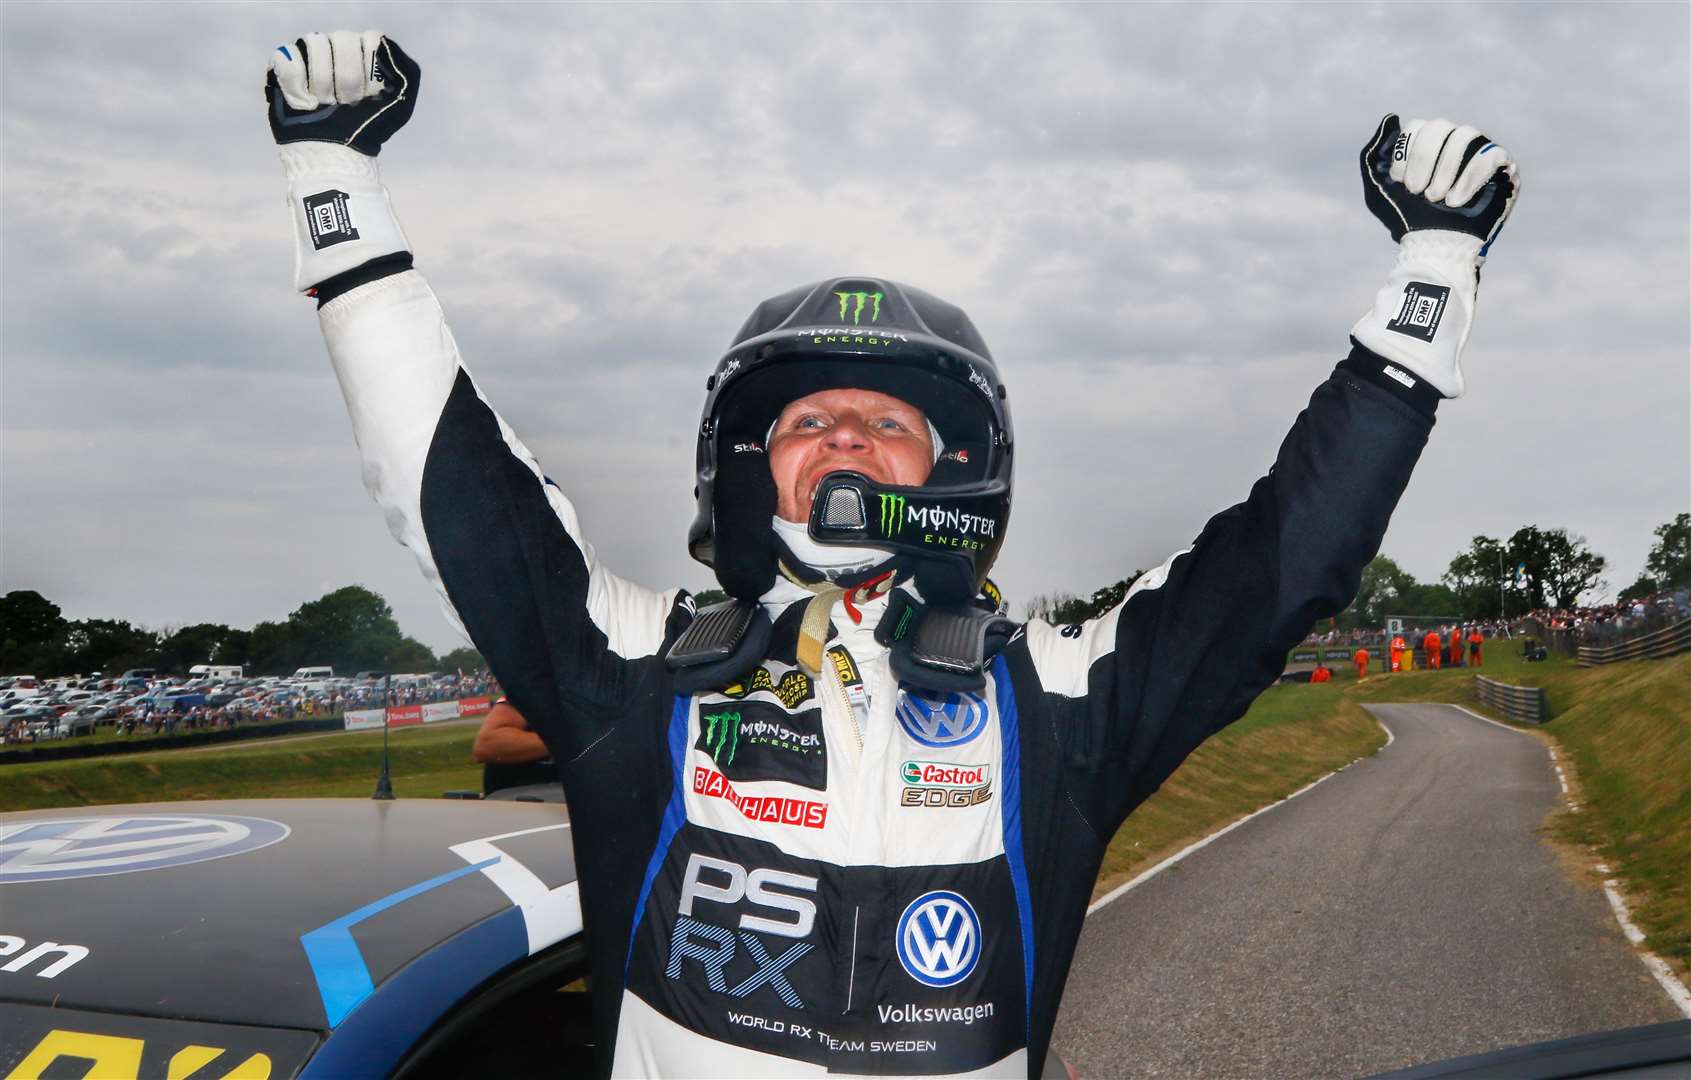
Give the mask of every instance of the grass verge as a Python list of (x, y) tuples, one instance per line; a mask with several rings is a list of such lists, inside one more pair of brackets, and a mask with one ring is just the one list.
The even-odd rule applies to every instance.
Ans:
[[(157, 801), (281, 797), (368, 796), (373, 789), (380, 766), (382, 739), (380, 731), (269, 745), (247, 743), (213, 751), (173, 751), (5, 766), (0, 791), (0, 811)], [(448, 728), (398, 728), (391, 733), (391, 777), (397, 795), (434, 798), (449, 788), (480, 788), (480, 770), (469, 757), (476, 730), (473, 725), (453, 725)]]

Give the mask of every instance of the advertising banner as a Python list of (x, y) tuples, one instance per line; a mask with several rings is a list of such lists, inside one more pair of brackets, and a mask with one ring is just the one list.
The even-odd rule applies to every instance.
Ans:
[(487, 712), (491, 708), (492, 698), (488, 696), (479, 696), (462, 699), (459, 703), (461, 715), (468, 716), (480, 715)]
[(1312, 662), (1318, 660), (1318, 654), (1316, 650), (1300, 650), (1292, 653), (1292, 662)]
[(383, 722), (383, 710), (378, 709), (347, 711), (344, 715), (345, 730), (361, 730), (381, 727)]
[(389, 726), (402, 726), (419, 724), (423, 722), (422, 706), (415, 705), (390, 707), (387, 711)]
[(423, 723), (431, 723), (445, 720), (456, 719), (460, 716), (460, 706), (458, 700), (442, 702), (428, 703), (421, 706)]

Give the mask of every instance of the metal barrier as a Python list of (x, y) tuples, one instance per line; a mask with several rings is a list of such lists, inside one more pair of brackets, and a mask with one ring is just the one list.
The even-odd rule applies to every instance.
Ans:
[(1541, 724), (1548, 718), (1544, 689), (1537, 687), (1522, 687), (1504, 683), (1482, 676), (1476, 676), (1475, 682), (1477, 695), (1482, 703), (1500, 711), (1510, 718), (1523, 723)]
[(1684, 619), (1654, 631), (1609, 645), (1579, 645), (1578, 650), (1578, 664), (1585, 667), (1627, 660), (1665, 657), (1691, 649), (1691, 619)]

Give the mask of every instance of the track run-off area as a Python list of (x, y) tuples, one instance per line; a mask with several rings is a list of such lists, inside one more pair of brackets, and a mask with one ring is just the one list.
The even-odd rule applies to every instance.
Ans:
[(1679, 984), (1660, 981), (1628, 942), (1602, 885), (1540, 835), (1547, 816), (1567, 803), (1557, 771), (1539, 739), (1447, 704), (1366, 705), (1390, 736), (1388, 745), (1099, 900), (1081, 937), (1053, 1044), (1083, 1077), (1354, 1077), (1521, 1044), (1691, 1016)]

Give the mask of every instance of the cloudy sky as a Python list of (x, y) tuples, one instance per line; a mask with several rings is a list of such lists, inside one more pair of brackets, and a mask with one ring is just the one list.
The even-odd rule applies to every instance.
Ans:
[(965, 307), (991, 344), (1010, 387), (1020, 442), (1016, 515), (995, 575), (1015, 602), (1053, 591), (1087, 592), (1180, 547), (1259, 475), (1393, 262), (1390, 239), (1363, 207), (1354, 157), (1384, 111), (1474, 122), (1522, 161), (1524, 197), (1488, 264), (1466, 362), (1469, 396), (1446, 405), (1383, 550), (1428, 580), (1471, 538), (1533, 523), (1585, 534), (1624, 587), (1640, 570), (1653, 527), (1691, 506), (1691, 7), (1656, 5), (682, 6), (66, 5), (0, 4), (3, 167), (0, 590), (36, 588), (75, 617), (120, 617), (155, 626), (214, 620), (246, 627), (350, 582), (385, 594), (406, 631), (441, 649), (458, 641), (360, 485), (357, 455), (309, 301), (291, 293), (292, 238), (259, 88), (270, 48), (309, 30), (378, 27), (405, 45), (425, 71), (416, 117), (382, 154), (383, 172), (412, 243), (485, 390), (578, 504), (586, 529), (615, 570), (655, 585), (712, 583), (685, 555), (693, 442), (704, 376), (749, 309), (763, 297), (831, 274), (872, 273), (914, 283)]

